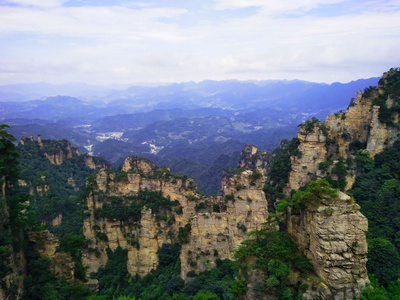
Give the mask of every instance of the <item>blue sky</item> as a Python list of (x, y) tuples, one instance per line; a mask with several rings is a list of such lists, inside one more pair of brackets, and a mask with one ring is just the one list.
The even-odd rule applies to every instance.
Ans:
[(379, 1), (357, 0), (350, 1), (332, 0), (199, 0), (188, 1), (166, 0), (161, 1), (97, 0), (0, 0), (0, 85), (31, 82), (46, 82), (58, 84), (73, 82), (82, 82), (101, 85), (114, 84), (133, 84), (139, 82), (172, 82), (235, 79), (241, 80), (296, 79), (318, 82), (346, 82), (357, 79), (378, 76), (391, 67), (398, 67), (400, 63), (400, 0)]

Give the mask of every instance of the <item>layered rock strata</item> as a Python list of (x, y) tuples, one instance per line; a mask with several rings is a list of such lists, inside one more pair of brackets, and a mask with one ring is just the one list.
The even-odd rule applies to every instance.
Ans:
[[(214, 266), (216, 258), (230, 258), (233, 252), (246, 237), (248, 231), (260, 227), (261, 223), (265, 221), (268, 214), (266, 200), (262, 190), (263, 182), (260, 178), (255, 179), (252, 171), (245, 171), (231, 178), (225, 188), (224, 193), (229, 196), (224, 199), (220, 197), (204, 197), (196, 192), (193, 181), (189, 178), (173, 177), (168, 170), (159, 168), (146, 159), (127, 157), (122, 169), (126, 173), (122, 181), (117, 180), (116, 175), (105, 170), (98, 172), (93, 183), (93, 188), (85, 200), (87, 218), (84, 222), (84, 234), (89, 243), (89, 250), (84, 255), (83, 262), (90, 267), (88, 272), (95, 272), (99, 267), (107, 262), (106, 248), (114, 251), (118, 246), (128, 250), (128, 271), (133, 275), (144, 276), (157, 267), (158, 263), (157, 251), (165, 243), (174, 243), (179, 242), (178, 232), (189, 225), (191, 229), (187, 231), (187, 239), (182, 243), (181, 260), (182, 277), (186, 278), (188, 271), (201, 271)], [(127, 220), (123, 222), (106, 218), (96, 218), (96, 210), (101, 209), (107, 200), (114, 196), (121, 197), (133, 196), (144, 190), (160, 192), (162, 196), (176, 202), (177, 206), (170, 211), (164, 211), (165, 218), (161, 219), (159, 214), (154, 214), (148, 207), (143, 207), (139, 221)], [(126, 205), (130, 205), (135, 200), (127, 200)]]
[[(292, 170), (289, 175), (289, 183), (285, 190), (285, 194), (289, 195), (291, 190), (296, 190), (310, 181), (314, 177), (324, 177), (340, 160), (344, 160), (350, 157), (354, 158), (358, 145), (363, 145), (372, 158), (393, 144), (398, 137), (400, 132), (398, 127), (399, 119), (397, 112), (393, 114), (392, 119), (394, 126), (390, 126), (384, 123), (379, 120), (380, 107), (373, 104), (373, 100), (381, 94), (382, 96), (387, 87), (385, 79), (391, 72), (383, 74), (383, 78), (377, 89), (365, 96), (360, 90), (345, 112), (341, 112), (329, 115), (323, 123), (315, 123), (312, 130), (306, 131), (305, 126), (301, 127), (297, 137), (300, 143), (298, 148), (302, 154), (299, 157), (295, 156), (291, 157)], [(346, 190), (351, 188), (355, 180), (356, 170), (348, 165), (347, 183)], [(321, 171), (320, 164), (329, 160), (333, 160), (330, 169), (326, 172)], [(390, 108), (393, 104), (393, 100), (389, 95), (385, 103)]]
[[(353, 299), (353, 296), (360, 296), (360, 292), (368, 281), (366, 265), (367, 259), (367, 251), (366, 233), (368, 229), (368, 224), (367, 220), (359, 211), (359, 207), (351, 197), (339, 191), (338, 197), (332, 200), (322, 199), (320, 206), (312, 205), (298, 213), (293, 212), (288, 214), (288, 231), (299, 246), (299, 248), (311, 261), (317, 274), (322, 281), (327, 284), (331, 292), (331, 296), (326, 295), (324, 299), (333, 299), (342, 300)], [(304, 295), (305, 299), (314, 299)]]

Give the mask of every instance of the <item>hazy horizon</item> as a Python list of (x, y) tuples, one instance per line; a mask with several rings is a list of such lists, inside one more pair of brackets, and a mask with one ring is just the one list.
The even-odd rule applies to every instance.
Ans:
[[(101, 84), (81, 82), (52, 83), (43, 81), (39, 82), (25, 82), (6, 84), (0, 84), (0, 87), (12, 86), (29, 85), (50, 85), (55, 87), (68, 86), (86, 86), (99, 88), (104, 89), (121, 89), (121, 90), (136, 86), (139, 87), (155, 87), (171, 85), (176, 84), (187, 84), (191, 83), (198, 84), (204, 82), (210, 81), (221, 82), (239, 82), (260, 83), (285, 82), (283, 81), (292, 82), (306, 82), (318, 84), (324, 84), (328, 85), (335, 84), (345, 84), (356, 81), (361, 80), (366, 80), (374, 78), (380, 78), (383, 74), (379, 74), (375, 76), (371, 76), (367, 78), (357, 78), (347, 81), (340, 82), (338, 81), (328, 83), (324, 82), (311, 81), (299, 79), (262, 79), (258, 80), (254, 79), (247, 79), (243, 80), (237, 79), (225, 79), (217, 80), (209, 79), (181, 81), (159, 82), (136, 82), (121, 84), (115, 84), (111, 83), (105, 84)], [(384, 73), (389, 70), (388, 68)]]

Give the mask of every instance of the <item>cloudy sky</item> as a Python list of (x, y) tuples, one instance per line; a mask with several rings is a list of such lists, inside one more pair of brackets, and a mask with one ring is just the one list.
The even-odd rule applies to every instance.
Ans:
[(246, 80), (285, 79), (298, 79), (319, 82), (346, 82), (357, 79), (379, 76), (389, 68), (400, 66), (400, 0), (394, 0), (216, 0), (168, 0), (142, 1), (116, 0), (112, 1), (98, 0), (0, 0), (0, 85), (30, 82), (43, 82), (56, 83), (83, 82), (102, 85), (111, 84), (130, 84), (140, 82), (172, 82), (233, 79)]

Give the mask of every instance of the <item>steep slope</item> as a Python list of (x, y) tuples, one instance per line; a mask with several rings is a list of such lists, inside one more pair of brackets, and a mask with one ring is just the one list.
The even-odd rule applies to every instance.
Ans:
[[(400, 134), (398, 126), (399, 120), (397, 108), (399, 90), (394, 89), (399, 77), (399, 71), (395, 69), (385, 73), (379, 83), (378, 88), (370, 87), (363, 92), (359, 91), (356, 98), (351, 103), (346, 111), (329, 115), (323, 124), (315, 119), (302, 124), (297, 137), (300, 143), (298, 148), (302, 156), (292, 156), (291, 160), (292, 170), (289, 175), (289, 183), (286, 189), (287, 193), (292, 189), (296, 190), (311, 180), (312, 176), (321, 177), (331, 175), (334, 180), (339, 181), (336, 186), (347, 190), (352, 186), (356, 172), (354, 165), (357, 150), (366, 149), (372, 158), (377, 154), (393, 144)], [(346, 171), (341, 174), (337, 174), (338, 164), (345, 164)]]
[(360, 207), (354, 203), (354, 199), (340, 192), (338, 197), (327, 198), (325, 193), (317, 196), (326, 184), (345, 191), (352, 187), (357, 176), (361, 171), (363, 162), (374, 157), (391, 146), (399, 138), (398, 115), (400, 69), (392, 69), (383, 75), (377, 88), (371, 87), (362, 92), (360, 91), (345, 112), (329, 115), (323, 124), (314, 118), (299, 125), (300, 129), (297, 137), (276, 163), (286, 162), (290, 166), (286, 174), (270, 173), (272, 182), (267, 185), (266, 191), (270, 201), (276, 201), (275, 206), (281, 211), (285, 211), (286, 223), (289, 233), (299, 246), (301, 251), (310, 258), (319, 277), (329, 286), (332, 296), (336, 299), (351, 299), (353, 295), (358, 295), (368, 280), (366, 266), (367, 244), (366, 245), (367, 220), (359, 211)]

